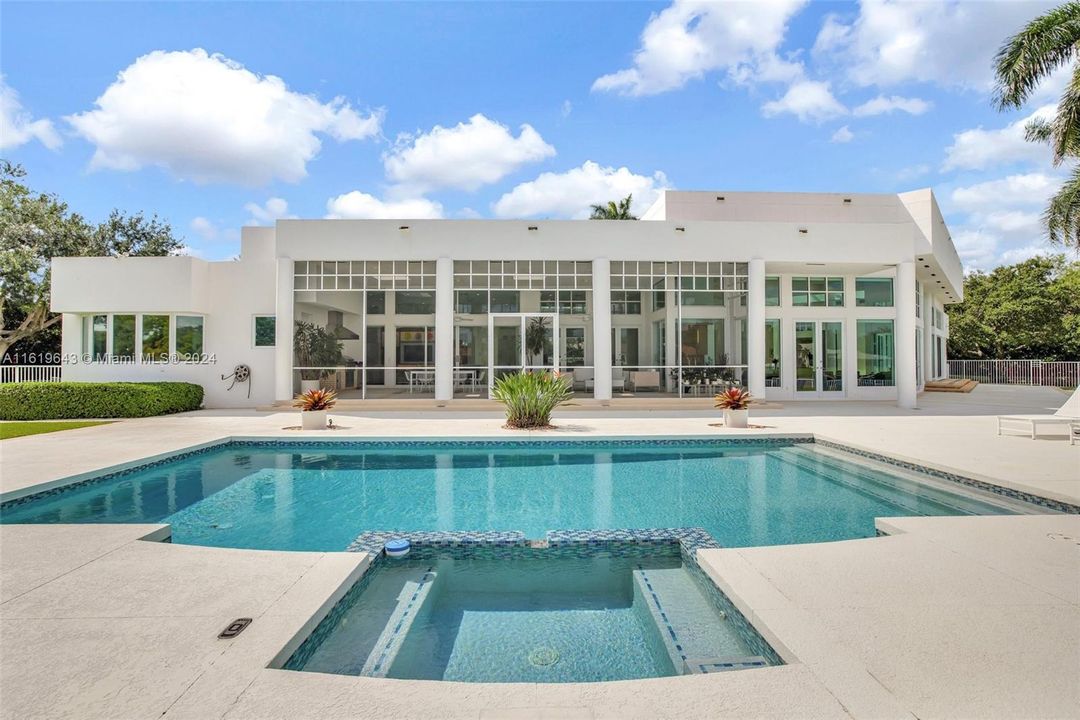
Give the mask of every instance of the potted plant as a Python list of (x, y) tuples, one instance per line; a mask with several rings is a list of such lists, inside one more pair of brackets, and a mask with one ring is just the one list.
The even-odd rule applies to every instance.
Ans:
[(502, 376), (495, 381), (492, 391), (492, 398), (504, 405), (507, 417), (506, 427), (518, 429), (541, 428), (550, 427), (551, 414), (555, 408), (568, 402), (572, 395), (571, 378), (556, 373), (523, 371)]
[(327, 428), (327, 411), (333, 408), (336, 403), (336, 395), (334, 391), (316, 388), (308, 391), (297, 396), (293, 404), (301, 410), (301, 426), (303, 430), (320, 430)]
[(715, 407), (723, 409), (725, 427), (744, 428), (748, 427), (749, 406), (757, 401), (749, 392), (735, 385), (731, 385), (725, 390), (715, 396)]
[(320, 387), (320, 380), (331, 372), (330, 368), (336, 367), (342, 363), (342, 345), (339, 339), (330, 331), (311, 322), (296, 321), (294, 333), (294, 354), (296, 365), (301, 368), (300, 373), (301, 394)]

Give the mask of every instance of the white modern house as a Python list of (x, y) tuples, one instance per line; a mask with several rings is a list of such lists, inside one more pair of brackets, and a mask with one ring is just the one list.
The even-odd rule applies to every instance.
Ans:
[[(777, 400), (890, 400), (912, 408), (924, 381), (945, 376), (946, 304), (962, 300), (962, 266), (930, 189), (900, 194), (739, 193), (666, 191), (638, 222), (519, 220), (279, 220), (274, 228), (243, 228), (240, 258), (216, 263), (185, 256), (158, 258), (57, 258), (53, 262), (52, 309), (63, 314), (63, 380), (184, 380), (205, 386), (207, 407), (264, 405), (290, 399), (305, 386), (333, 387), (343, 399), (485, 399), (494, 377), (523, 368), (554, 369), (571, 374), (578, 395), (604, 401), (626, 397), (707, 398), (732, 381), (747, 385), (754, 394)], [(229, 376), (239, 364), (250, 368), (250, 381), (234, 384)]]

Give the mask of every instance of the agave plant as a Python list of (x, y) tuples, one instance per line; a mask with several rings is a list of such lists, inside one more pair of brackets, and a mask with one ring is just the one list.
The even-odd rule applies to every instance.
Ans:
[(558, 373), (538, 372), (521, 372), (502, 376), (495, 381), (491, 396), (504, 405), (507, 417), (507, 426), (513, 428), (533, 428), (550, 426), (551, 415), (555, 408), (568, 402), (572, 394), (571, 379)]
[(749, 391), (743, 389), (735, 385), (731, 385), (725, 390), (715, 396), (715, 407), (725, 410), (741, 410), (748, 409), (756, 400)]
[(313, 389), (298, 395), (294, 401), (293, 406), (298, 408), (305, 412), (310, 411), (328, 410), (333, 408), (336, 403), (337, 396), (333, 390), (323, 389)]

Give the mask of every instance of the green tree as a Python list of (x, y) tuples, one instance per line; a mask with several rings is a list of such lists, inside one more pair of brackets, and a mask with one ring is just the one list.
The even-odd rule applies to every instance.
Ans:
[[(1080, 68), (1077, 51), (1080, 46), (1080, 2), (1068, 2), (1034, 19), (1002, 46), (994, 60), (997, 85), (996, 102), (999, 110), (1020, 109), (1041, 83), (1054, 71), (1064, 65), (1071, 65), (1070, 81), (1059, 101), (1054, 118), (1050, 120), (1033, 120), (1026, 128), (1027, 140), (1048, 143), (1053, 149), (1053, 164), (1058, 167), (1067, 159), (1080, 157)], [(1044, 213), (1044, 220), (1050, 238), (1053, 242), (1080, 247), (1080, 168), (1074, 167), (1071, 175), (1050, 202)]]
[(947, 306), (950, 334), (948, 346), (949, 356), (955, 359), (1013, 359), (1080, 360), (1080, 262), (1068, 262), (1063, 255), (1038, 257), (1014, 265), (998, 267), (990, 273), (976, 272), (965, 277), (963, 303)]
[(39, 351), (59, 349), (58, 315), (49, 311), (52, 257), (77, 256), (159, 256), (177, 252), (182, 245), (181, 240), (173, 236), (171, 226), (154, 216), (148, 219), (141, 214), (125, 215), (114, 209), (106, 221), (95, 225), (73, 211), (55, 195), (35, 192), (24, 184), (25, 172), (21, 166), (0, 160), (0, 343), (0, 359), (14, 345), (21, 342)]
[(637, 220), (638, 218), (631, 213), (632, 193), (623, 199), (618, 201), (609, 201), (606, 205), (602, 204), (596, 204), (591, 206), (592, 212), (590, 219), (597, 220)]

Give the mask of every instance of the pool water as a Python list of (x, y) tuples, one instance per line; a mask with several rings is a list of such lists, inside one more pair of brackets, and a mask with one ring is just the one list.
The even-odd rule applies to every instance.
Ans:
[(688, 441), (495, 443), (234, 443), (1, 505), (0, 523), (170, 523), (174, 543), (277, 550), (341, 551), (365, 531), (520, 531), (530, 538), (544, 538), (548, 530), (702, 527), (725, 547), (830, 541), (874, 536), (876, 516), (998, 514), (1017, 511), (1003, 499), (935, 486), (819, 450), (811, 443), (728, 443), (710, 440)]
[(420, 549), (404, 560), (382, 558), (331, 612), (286, 664), (286, 669), (378, 677), (476, 682), (586, 682), (671, 676), (718, 668), (735, 669), (779, 663), (774, 651), (741, 618), (698, 571), (684, 566), (676, 545), (646, 547), (532, 549), (523, 547), (480, 550)]

